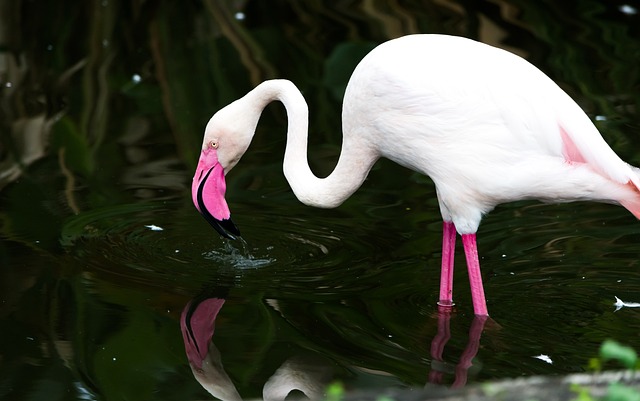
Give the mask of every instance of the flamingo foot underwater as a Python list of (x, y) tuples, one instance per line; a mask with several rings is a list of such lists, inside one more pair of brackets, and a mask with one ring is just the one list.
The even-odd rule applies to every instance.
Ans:
[(474, 312), (478, 316), (488, 316), (477, 249), (476, 235), (482, 216), (501, 203), (527, 199), (555, 202), (589, 200), (620, 204), (640, 219), (640, 171), (621, 160), (607, 144), (585, 112), (556, 84), (536, 67), (517, 55), (470, 39), (443, 35), (409, 35), (383, 43), (370, 52), (355, 69), (346, 88), (342, 113), (343, 140), (341, 153), (334, 171), (325, 178), (318, 178), (310, 170), (307, 159), (308, 127), (308, 108), (304, 98), (294, 84), (286, 80), (266, 80), (244, 96), (215, 113), (205, 128), (201, 155), (191, 187), (195, 206), (222, 236), (232, 238), (241, 235), (232, 221), (225, 197), (225, 177), (249, 147), (262, 111), (272, 101), (283, 102), (288, 116), (287, 140), (283, 166), (284, 174), (297, 198), (307, 205), (325, 208), (337, 207), (360, 187), (376, 161), (382, 156), (430, 177), (435, 184), (440, 212), (444, 222), (439, 304), (443, 307), (453, 306), (453, 268), (456, 233), (461, 235), (467, 262)]

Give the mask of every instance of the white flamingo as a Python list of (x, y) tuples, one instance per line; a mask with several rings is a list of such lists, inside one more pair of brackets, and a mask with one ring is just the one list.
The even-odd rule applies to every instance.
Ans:
[(235, 166), (250, 144), (261, 113), (268, 103), (278, 100), (284, 104), (288, 117), (287, 141), (283, 167), (285, 176), (298, 199), (308, 205), (326, 208), (336, 207), (357, 190), (378, 158), (384, 157), (429, 176), (435, 184), (441, 214), (444, 221), (440, 295), (440, 305), (452, 305), (453, 258), (457, 230), (461, 235), (466, 256), (475, 315), (488, 315), (477, 252), (476, 235), (482, 216), (499, 204), (522, 199), (536, 199), (548, 202), (591, 200), (621, 204), (640, 219), (640, 171), (622, 161), (608, 146), (583, 110), (545, 74), (519, 56), (469, 39), (440, 35), (410, 35), (383, 43), (368, 54), (355, 69), (346, 89), (342, 114), (343, 137), (342, 150), (335, 170), (326, 178), (317, 178), (309, 168), (307, 159), (308, 107), (299, 90), (288, 80), (272, 80), (264, 82), (244, 96), (220, 110), (210, 120), (205, 131), (201, 154), (192, 188), (194, 204), (207, 220), (224, 236), (239, 236), (224, 199), (225, 187), (224, 175)]

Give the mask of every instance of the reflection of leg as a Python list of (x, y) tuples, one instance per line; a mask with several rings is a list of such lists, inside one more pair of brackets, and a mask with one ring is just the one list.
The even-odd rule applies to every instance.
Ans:
[(450, 310), (440, 310), (438, 313), (438, 328), (437, 333), (434, 337), (431, 344), (432, 368), (429, 374), (429, 383), (441, 384), (443, 380), (444, 368), (443, 352), (445, 346), (449, 340), (451, 335), (450, 332), (450, 319), (451, 315)]
[(467, 263), (472, 298), (475, 316), (488, 316), (484, 291), (477, 249), (476, 236), (475, 234), (464, 234), (462, 237)]
[(455, 380), (451, 387), (455, 388), (464, 386), (467, 382), (468, 370), (473, 364), (472, 362), (478, 352), (482, 333), (486, 322), (488, 318), (487, 316), (476, 316), (473, 320), (469, 332), (469, 337), (467, 345), (461, 356), (455, 371)]
[(453, 278), (454, 260), (456, 237), (456, 230), (453, 222), (443, 221), (443, 233), (442, 254), (441, 271), (439, 304), (440, 306), (449, 307), (453, 305), (453, 301), (452, 297), (453, 293)]

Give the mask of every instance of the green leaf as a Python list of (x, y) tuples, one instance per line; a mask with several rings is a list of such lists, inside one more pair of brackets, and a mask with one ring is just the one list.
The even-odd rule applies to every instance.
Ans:
[(329, 384), (326, 391), (326, 401), (339, 401), (343, 398), (345, 391), (343, 386), (342, 383), (338, 382), (334, 382)]
[(598, 372), (602, 370), (602, 361), (598, 358), (590, 358), (588, 366), (588, 368), (591, 372), (592, 371)]
[(605, 399), (608, 401), (640, 401), (640, 393), (637, 389), (630, 387), (617, 383), (611, 383), (608, 389), (607, 394)]
[(62, 151), (66, 167), (73, 172), (78, 173), (85, 176), (89, 175), (93, 168), (91, 152), (85, 138), (80, 133), (74, 121), (67, 117), (63, 117), (52, 126), (51, 143), (53, 148), (58, 152)]
[(571, 401), (594, 401), (594, 398), (590, 395), (589, 390), (589, 389), (580, 385), (576, 383), (572, 383), (570, 387), (570, 391), (577, 393), (577, 398), (576, 398)]
[(621, 344), (613, 340), (605, 340), (602, 344), (600, 350), (600, 357), (605, 361), (610, 360), (614, 360), (619, 362), (629, 369), (633, 369), (635, 366), (638, 359), (636, 351), (632, 348)]

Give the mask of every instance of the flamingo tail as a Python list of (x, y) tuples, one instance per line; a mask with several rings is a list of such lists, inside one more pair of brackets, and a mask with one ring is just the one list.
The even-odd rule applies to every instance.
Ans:
[[(617, 201), (620, 205), (624, 207), (638, 219), (640, 219), (640, 169), (629, 165), (620, 160), (624, 167), (629, 169), (629, 175), (626, 183), (621, 183), (626, 189), (623, 193), (626, 195)], [(562, 154), (568, 164), (581, 163), (585, 163), (604, 176), (608, 176), (607, 171), (600, 166), (590, 163), (581, 150), (576, 144), (569, 133), (560, 124), (560, 133), (563, 145)]]
[(629, 180), (626, 185), (630, 190), (632, 194), (628, 199), (624, 199), (620, 201), (620, 204), (628, 210), (638, 219), (640, 219), (640, 189), (636, 183), (640, 180), (640, 169), (630, 166), (633, 172), (638, 179), (636, 180)]

